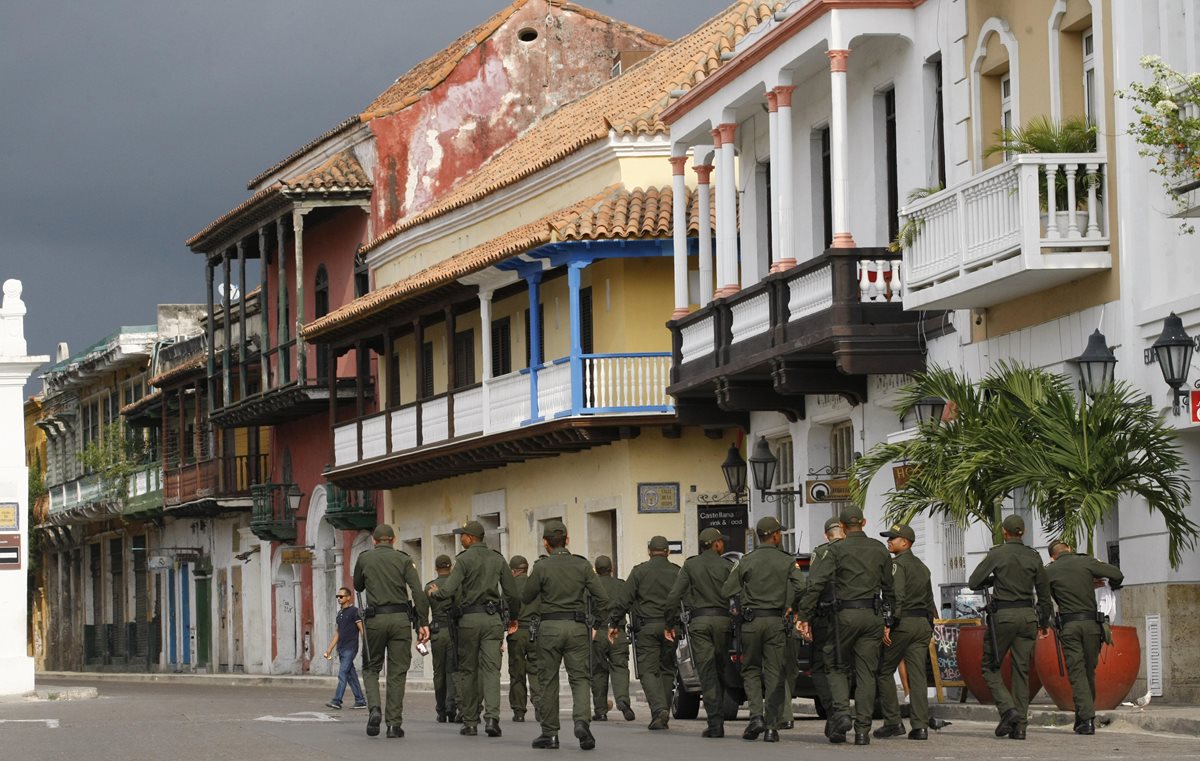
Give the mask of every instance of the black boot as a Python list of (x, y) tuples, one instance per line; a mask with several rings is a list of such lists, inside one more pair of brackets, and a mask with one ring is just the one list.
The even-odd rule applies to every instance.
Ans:
[(399, 726), (389, 725), (386, 732), (386, 738), (403, 738), (405, 735), (404, 730)]
[(928, 729), (924, 727), (914, 727), (908, 734), (908, 739), (913, 740), (928, 740)]
[(559, 749), (559, 740), (557, 735), (541, 735), (534, 740), (531, 747), (535, 749)]
[(518, 723), (523, 723), (525, 720), (525, 715), (523, 711), (519, 713), (514, 713), (512, 719), (513, 722)]
[(1009, 735), (1010, 739), (1019, 740), (1025, 740), (1027, 734), (1026, 729), (1018, 727), (1014, 727), (1011, 731)]
[(778, 730), (774, 729), (767, 729), (764, 734), (763, 737), (764, 742), (776, 743), (779, 742), (779, 735)]
[(498, 720), (494, 718), (488, 719), (485, 718), (485, 732), (488, 737), (500, 737), (502, 733)]
[(460, 730), (460, 735), (467, 736), (477, 736), (478, 732), (477, 725), (472, 725), (464, 724)]
[(866, 732), (855, 732), (855, 736), (854, 745), (860, 746), (870, 745), (870, 734)]
[(847, 712), (836, 716), (831, 719), (828, 724), (829, 730), (827, 734), (830, 743), (837, 744), (846, 743), (846, 734), (853, 726), (853, 719)]
[(762, 716), (752, 716), (749, 723), (744, 731), (743, 736), (743, 740), (757, 740), (766, 728), (764, 720)]
[(593, 750), (596, 746), (596, 741), (589, 728), (587, 722), (579, 720), (574, 722), (574, 735), (579, 741), (581, 750)]
[(662, 710), (655, 714), (652, 720), (648, 726), (648, 729), (653, 730), (664, 730), (668, 728), (669, 714), (667, 710)]
[(1004, 711), (998, 724), (994, 732), (996, 737), (1002, 737), (1010, 735), (1019, 718), (1016, 709), (1011, 708)]
[(723, 738), (725, 734), (723, 724), (723, 722), (714, 721), (710, 720), (707, 728), (702, 733), (702, 737), (707, 738)]
[(444, 711), (438, 710), (436, 719), (437, 723), (446, 723), (447, 719), (446, 713)]
[(886, 724), (873, 731), (872, 736), (877, 739), (881, 739), (904, 736), (905, 730), (903, 723), (899, 724), (891, 725)]
[(1074, 733), (1081, 735), (1095, 735), (1095, 726), (1094, 719), (1086, 719), (1075, 722)]
[(382, 723), (382, 709), (378, 706), (371, 706), (369, 709), (369, 716), (366, 728), (366, 735), (373, 737), (378, 736), (380, 732), (380, 727)]
[(635, 721), (636, 716), (629, 703), (623, 700), (621, 701), (617, 701), (616, 708), (622, 713), (623, 717), (626, 721)]

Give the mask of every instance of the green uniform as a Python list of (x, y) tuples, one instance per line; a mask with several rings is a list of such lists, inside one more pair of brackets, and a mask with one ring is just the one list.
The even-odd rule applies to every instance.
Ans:
[(728, 613), (728, 598), (723, 593), (723, 588), (734, 565), (711, 548), (687, 559), (684, 563), (666, 600), (665, 607), (669, 625), (676, 625), (679, 620), (680, 602), (689, 610), (688, 630), (694, 660), (700, 682), (709, 727), (723, 727), (722, 703), (725, 686), (725, 664), (730, 644), (730, 617)]
[(657, 555), (634, 567), (629, 575), (622, 596), (616, 606), (617, 617), (622, 617), (628, 612), (632, 612), (634, 625), (634, 644), (640, 683), (648, 701), (652, 715), (656, 717), (669, 710), (675, 677), (674, 644), (666, 640), (664, 633), (666, 624), (665, 601), (680, 569), (665, 556)]
[(883, 630), (883, 616), (876, 600), (881, 597), (883, 607), (894, 608), (894, 593), (890, 554), (882, 543), (865, 535), (861, 530), (849, 530), (845, 538), (825, 546), (810, 568), (809, 583), (798, 604), (797, 611), (800, 620), (811, 621), (817, 610), (822, 592), (832, 579), (836, 585), (836, 637), (830, 634), (825, 642), (823, 655), (828, 675), (833, 707), (831, 718), (849, 714), (849, 673), (852, 665), (856, 679), (854, 728), (857, 735), (869, 732), (872, 719)]
[[(970, 576), (968, 586), (977, 591), (992, 586), (992, 602), (998, 607), (989, 617), (999, 651), (994, 653), (991, 633), (984, 634), (983, 675), (1001, 715), (1011, 708), (1017, 711), (1016, 729), (1026, 730), (1029, 699), (1028, 676), (1039, 627), (1049, 621), (1051, 613), (1051, 597), (1045, 569), (1038, 552), (1023, 544), (1017, 537), (992, 548)], [(1005, 655), (1012, 650), (1011, 691), (1003, 684), (1000, 667)], [(1036, 590), (1037, 610), (1033, 598)]]
[[(832, 699), (828, 671), (830, 664), (826, 660), (824, 650), (832, 634), (831, 617), (833, 613), (832, 607), (833, 599), (832, 586), (827, 583), (820, 593), (817, 610), (811, 622), (812, 634), (812, 644), (811, 661), (812, 679), (817, 698), (826, 716), (832, 712)], [(822, 552), (833, 543), (829, 542), (818, 546), (811, 553), (809, 584), (812, 572), (817, 566), (820, 558), (826, 554)]]
[(590, 723), (590, 680), (587, 667), (589, 642), (588, 628), (585, 622), (586, 608), (585, 595), (591, 594), (596, 614), (602, 621), (610, 617), (610, 600), (588, 561), (582, 556), (573, 555), (563, 546), (537, 561), (522, 592), (522, 604), (538, 601), (541, 624), (537, 642), (538, 673), (543, 688), (540, 709), (542, 735), (555, 737), (560, 729), (558, 677), (560, 663), (565, 666), (572, 695), (574, 720)]
[[(610, 644), (607, 635), (607, 629), (602, 625), (594, 631), (592, 642), (593, 653), (591, 677), (594, 710), (597, 717), (607, 715), (609, 684), (611, 680), (614, 700), (619, 707), (630, 705), (629, 640), (625, 631), (624, 617), (611, 623), (620, 630), (615, 643)], [(621, 599), (627, 582), (609, 575), (600, 574), (599, 579), (611, 600)]]
[(932, 619), (936, 616), (930, 570), (910, 549), (897, 554), (891, 563), (896, 601), (894, 612), (896, 622), (890, 632), (891, 644), (884, 646), (878, 681), (879, 696), (885, 726), (901, 725), (901, 713), (893, 677), (901, 661), (906, 667), (910, 697), (911, 723), (913, 729), (927, 727), (929, 720), (927, 669), (929, 662), (929, 645), (932, 635)]
[[(510, 679), (509, 702), (515, 719), (523, 721), (527, 708), (527, 704), (531, 701), (535, 709), (535, 718), (539, 715), (537, 707), (540, 703), (542, 689), (538, 674), (538, 665), (536, 647), (530, 643), (530, 624), (537, 611), (536, 603), (522, 604), (518, 620), (518, 630), (507, 636), (508, 648), (508, 666)], [(527, 576), (521, 575), (513, 578), (517, 596), (522, 597), (524, 589), (529, 580)]]
[(1093, 582), (1097, 579), (1108, 578), (1113, 589), (1119, 588), (1125, 579), (1120, 569), (1084, 554), (1064, 553), (1046, 567), (1046, 575), (1062, 621), (1059, 633), (1063, 655), (1074, 698), (1076, 722), (1094, 719), (1095, 672), (1104, 635), (1102, 625), (1097, 618), (1097, 609)]
[(445, 579), (433, 596), (457, 599), (460, 615), (457, 626), (460, 699), (464, 727), (476, 727), (480, 719), (482, 705), (483, 719), (499, 721), (501, 644), (508, 621), (502, 619), (502, 594), (511, 616), (518, 614), (520, 604), (516, 594), (516, 588), (507, 560), (481, 540), (457, 555), (452, 573)]
[(776, 545), (764, 544), (743, 556), (726, 580), (721, 591), (724, 598), (739, 597), (743, 620), (741, 627), (742, 655), (742, 676), (752, 718), (760, 717), (768, 730), (778, 730), (784, 699), (785, 613), (798, 593), (803, 580), (792, 555)]
[[(458, 673), (454, 663), (456, 658), (452, 651), (451, 618), (454, 601), (448, 598), (430, 598), (431, 621), (430, 626), (430, 635), (435, 694), (436, 711), (439, 717), (445, 716), (454, 717), (457, 712), (458, 682)], [(426, 584), (425, 591), (428, 596), (430, 586), (441, 581), (443, 576)]]
[(415, 605), (418, 626), (426, 626), (429, 616), (429, 604), (413, 562), (407, 554), (384, 542), (358, 556), (353, 576), (355, 590), (366, 593), (368, 607), (405, 606), (405, 611), (378, 613), (365, 621), (365, 631), (370, 657), (363, 670), (365, 689), (369, 706), (375, 708), (380, 706), (379, 676), (386, 656), (388, 688), (384, 719), (388, 725), (399, 728), (402, 724), (406, 677), (411, 662), (412, 646), (412, 626), (407, 610)]

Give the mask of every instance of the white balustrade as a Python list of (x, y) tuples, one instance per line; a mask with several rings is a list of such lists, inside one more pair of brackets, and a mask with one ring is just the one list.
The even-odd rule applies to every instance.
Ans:
[(597, 409), (664, 407), (673, 404), (664, 390), (669, 383), (671, 359), (667, 354), (625, 355), (589, 357), (584, 359), (585, 407), (590, 410)]
[(715, 349), (715, 338), (713, 317), (710, 315), (691, 324), (684, 326), (681, 330), (681, 360), (683, 364), (713, 353)]
[(410, 406), (395, 410), (390, 413), (392, 418), (391, 428), (392, 442), (392, 451), (397, 452), (415, 448), (417, 444), (417, 408), (414, 404)]
[(334, 427), (334, 462), (336, 466), (343, 466), (354, 462), (358, 460), (357, 439), (357, 422), (351, 422)]
[(362, 419), (362, 455), (364, 460), (386, 455), (387, 449), (386, 413)]
[(827, 264), (810, 272), (792, 279), (788, 282), (789, 294), (789, 321), (794, 321), (830, 308), (833, 302), (832, 268)]
[(767, 332), (770, 326), (770, 310), (769, 293), (765, 291), (756, 295), (731, 304), (730, 309), (732, 317), (731, 321), (732, 343), (736, 344), (747, 339)]
[(456, 438), (466, 435), (481, 433), (483, 429), (483, 388), (479, 386), (454, 393), (454, 433)]
[(567, 361), (554, 364), (545, 365), (537, 370), (538, 376), (538, 415), (543, 418), (549, 419), (561, 412), (569, 411), (571, 407), (571, 378), (570, 365)]
[(522, 423), (530, 418), (531, 397), (530, 392), (530, 373), (518, 371), (487, 380), (489, 404), (484, 421), (484, 432), (489, 433), (512, 430), (520, 427)]
[(422, 445), (426, 446), (445, 440), (449, 437), (449, 411), (447, 398), (443, 397), (432, 399), (421, 403), (421, 415)]
[(888, 302), (899, 299), (900, 289), (898, 260), (880, 259), (862, 259), (857, 262), (860, 296), (860, 300), (866, 302)]

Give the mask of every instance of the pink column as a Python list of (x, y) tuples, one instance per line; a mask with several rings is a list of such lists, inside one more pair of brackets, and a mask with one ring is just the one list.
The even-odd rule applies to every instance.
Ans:
[(687, 215), (685, 178), (684, 174), (687, 156), (672, 156), (669, 160), (672, 167), (672, 216), (675, 307), (671, 319), (677, 319), (686, 316), (689, 312), (687, 253)]
[(705, 306), (711, 301), (714, 287), (711, 215), (711, 191), (710, 178), (713, 167), (710, 163), (692, 167), (697, 175), (698, 213), (698, 226), (699, 290), (701, 306)]
[(715, 132), (719, 134), (720, 146), (718, 150), (718, 173), (720, 180), (717, 187), (717, 219), (718, 252), (717, 273), (719, 285), (716, 295), (722, 297), (736, 293), (741, 289), (738, 277), (737, 216), (736, 194), (735, 147), (736, 123), (722, 123)]
[(849, 230), (848, 126), (847, 66), (850, 49), (830, 49), (826, 52), (830, 60), (831, 82), (831, 114), (830, 125), (831, 147), (831, 171), (833, 234), (832, 248), (854, 248), (856, 244)]

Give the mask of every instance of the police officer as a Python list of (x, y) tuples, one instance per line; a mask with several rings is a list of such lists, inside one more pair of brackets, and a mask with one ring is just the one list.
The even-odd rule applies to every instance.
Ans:
[(724, 736), (723, 698), (725, 677), (724, 667), (730, 642), (730, 617), (727, 597), (721, 592), (734, 564), (722, 556), (728, 537), (715, 528), (707, 528), (699, 533), (700, 553), (688, 558), (684, 563), (667, 598), (665, 606), (668, 622), (664, 635), (668, 641), (675, 642), (679, 620), (681, 600), (688, 613), (688, 628), (693, 656), (700, 681), (707, 719), (707, 728), (701, 733), (704, 738), (720, 738)]
[(634, 630), (634, 645), (640, 681), (650, 707), (652, 718), (648, 728), (652, 730), (668, 729), (669, 709), (675, 677), (674, 645), (664, 636), (666, 622), (665, 601), (679, 571), (679, 567), (668, 560), (669, 544), (665, 537), (657, 535), (650, 538), (647, 547), (649, 560), (634, 567), (616, 604), (615, 614), (619, 619), (632, 609)]
[[(553, 520), (544, 524), (543, 543), (547, 555), (536, 562), (522, 593), (522, 603), (538, 602), (541, 622), (537, 643), (539, 676), (543, 687), (540, 709), (541, 735), (531, 743), (534, 749), (558, 749), (559, 714), (558, 675), (560, 663), (565, 665), (572, 694), (574, 733), (584, 751), (594, 749), (596, 744), (589, 725), (590, 680), (587, 667), (590, 638), (587, 624), (586, 595), (591, 595), (596, 615), (606, 621), (610, 614), (610, 602), (602, 585), (585, 558), (571, 554), (567, 548), (569, 540), (565, 526), (561, 521)], [(609, 629), (610, 641), (615, 641), (616, 629)]]
[[(884, 545), (863, 532), (866, 522), (860, 508), (850, 504), (838, 514), (846, 538), (826, 546), (810, 571), (809, 584), (798, 604), (799, 629), (807, 637), (811, 637), (811, 619), (815, 613), (825, 586), (832, 580), (836, 589), (832, 626), (834, 634), (826, 643), (824, 655), (827, 664), (833, 707), (826, 733), (831, 743), (845, 742), (847, 730), (853, 725), (856, 745), (869, 745), (880, 648), (884, 632), (884, 611), (894, 610), (891, 559)], [(852, 664), (855, 674), (855, 715), (852, 721), (849, 712), (849, 670)]]
[[(612, 623), (619, 631), (616, 642), (608, 642), (607, 626), (598, 627), (592, 635), (593, 656), (591, 673), (594, 715), (592, 721), (606, 721), (608, 708), (608, 688), (611, 681), (616, 708), (621, 712), (626, 721), (633, 721), (636, 717), (631, 707), (629, 689), (630, 684), (628, 656), (629, 641), (624, 630), (624, 619)], [(610, 599), (619, 599), (627, 582), (614, 576), (612, 560), (608, 556), (600, 555), (595, 559), (594, 568)]]
[(720, 589), (723, 598), (739, 597), (741, 610), (742, 676), (750, 708), (750, 721), (743, 734), (744, 740), (756, 740), (760, 734), (766, 742), (777, 742), (784, 695), (783, 679), (785, 650), (785, 614), (789, 612), (802, 584), (802, 578), (792, 555), (782, 549), (782, 526), (776, 518), (767, 516), (756, 523), (757, 548), (743, 556)]
[(892, 626), (885, 628), (883, 638), (884, 647), (878, 681), (878, 688), (884, 724), (873, 733), (877, 739), (904, 735), (904, 729), (893, 677), (900, 663), (905, 663), (910, 696), (911, 726), (908, 739), (925, 741), (928, 737), (929, 713), (926, 670), (929, 660), (929, 644), (932, 637), (932, 621), (936, 613), (929, 568), (911, 551), (916, 535), (909, 525), (896, 523), (880, 535), (887, 538), (887, 548), (893, 554), (892, 571), (896, 602)]
[[(457, 655), (453, 650), (453, 641), (451, 630), (454, 601), (449, 598), (430, 598), (431, 619), (430, 630), (437, 722), (457, 721), (458, 674), (454, 664)], [(435, 559), (436, 578), (442, 582), (451, 574), (452, 562), (448, 555), (442, 554)], [(427, 595), (436, 580), (432, 580), (425, 585)]]
[[(832, 635), (831, 618), (833, 614), (833, 587), (828, 582), (821, 591), (816, 612), (811, 622), (812, 642), (811, 660), (813, 685), (826, 717), (831, 715), (833, 702), (828, 673), (829, 664), (825, 658), (824, 648)], [(839, 517), (831, 517), (824, 523), (824, 534), (826, 542), (814, 548), (811, 554), (809, 583), (811, 583), (811, 575), (819, 563), (819, 558), (825, 555), (824, 551), (831, 543), (842, 540), (845, 536)]]
[[(429, 605), (413, 561), (407, 554), (394, 548), (395, 534), (390, 525), (382, 524), (373, 530), (374, 548), (359, 554), (353, 574), (354, 589), (366, 593), (368, 606), (365, 626), (369, 660), (363, 670), (369, 711), (366, 732), (368, 736), (378, 736), (383, 718), (378, 680), (387, 656), (387, 701), (386, 706), (387, 738), (403, 738), (402, 717), (407, 672), (411, 662), (413, 620), (418, 629), (418, 643), (429, 641), (428, 617)], [(416, 609), (414, 620), (409, 618), (414, 605)]]
[[(514, 722), (524, 722), (527, 705), (532, 702), (536, 719), (540, 718), (538, 707), (540, 703), (541, 689), (537, 668), (536, 647), (530, 644), (530, 627), (537, 610), (537, 602), (521, 605), (516, 630), (508, 634), (508, 667), (510, 679), (509, 703), (512, 710)], [(520, 597), (528, 580), (529, 563), (524, 556), (514, 555), (509, 561), (517, 596)]]
[(486, 545), (484, 527), (477, 521), (470, 521), (453, 531), (459, 535), (463, 551), (458, 556), (453, 571), (443, 584), (435, 584), (430, 587), (432, 597), (456, 598), (459, 604), (458, 639), (458, 657), (463, 723), (460, 735), (477, 736), (482, 702), (485, 732), (488, 737), (500, 737), (502, 733), (499, 722), (501, 645), (506, 627), (515, 632), (520, 603), (508, 564), (501, 554)]
[(1045, 568), (1049, 586), (1058, 607), (1058, 634), (1075, 704), (1074, 732), (1088, 736), (1095, 733), (1095, 671), (1102, 643), (1105, 639), (1107, 618), (1098, 613), (1094, 589), (1108, 579), (1112, 589), (1119, 589), (1124, 579), (1121, 570), (1085, 554), (1076, 554), (1066, 542), (1059, 540), (1048, 546), (1052, 562)]
[[(1002, 523), (1003, 543), (992, 548), (970, 576), (968, 586), (977, 591), (992, 587), (991, 601), (988, 619), (990, 631), (984, 639), (983, 676), (995, 700), (1001, 718), (995, 730), (995, 736), (1022, 740), (1026, 739), (1027, 715), (1029, 701), (1028, 674), (1039, 628), (1044, 635), (1051, 613), (1051, 597), (1045, 569), (1037, 552), (1022, 543), (1026, 522), (1016, 514), (1005, 517)], [(1012, 650), (1011, 691), (1003, 684), (1000, 666), (1009, 650)]]

